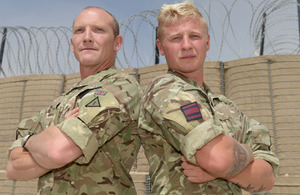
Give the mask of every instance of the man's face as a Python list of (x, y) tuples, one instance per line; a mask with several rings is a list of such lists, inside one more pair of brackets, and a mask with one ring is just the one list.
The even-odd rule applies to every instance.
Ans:
[(157, 40), (157, 44), (161, 55), (165, 55), (165, 57), (169, 67), (177, 72), (187, 75), (196, 72), (202, 71), (204, 62), (206, 57), (206, 53), (209, 49), (209, 41), (210, 37), (209, 36), (202, 26), (202, 21), (190, 18), (180, 18), (179, 20), (166, 24), (163, 28), (161, 40)]
[(86, 67), (108, 67), (113, 64), (114, 64), (116, 52), (120, 49), (122, 43), (122, 39), (119, 35), (117, 38), (114, 37), (112, 23), (113, 25), (113, 20), (111, 16), (106, 12), (100, 9), (91, 8), (82, 11), (77, 17), (74, 21), (73, 30), (73, 35), (71, 39), (71, 43), (72, 49), (76, 58), (80, 63), (81, 66)]

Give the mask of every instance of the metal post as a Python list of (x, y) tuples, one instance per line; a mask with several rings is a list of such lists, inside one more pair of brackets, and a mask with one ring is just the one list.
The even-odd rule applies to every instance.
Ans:
[(298, 24), (299, 38), (299, 45), (300, 43), (300, 0), (297, 0), (298, 16)]
[(220, 64), (221, 80), (221, 85), (222, 93), (225, 97), (225, 75), (224, 71), (225, 73), (224, 68), (224, 62), (221, 61)]
[[(156, 42), (155, 43), (155, 64), (159, 64), (159, 60), (160, 62), (159, 57), (159, 52)], [(156, 31), (156, 37), (155, 42), (158, 38), (157, 33), (158, 28), (156, 27), (155, 33)]]
[(261, 40), (260, 55), (263, 55), (264, 51), (264, 47), (265, 37), (265, 32), (266, 18), (267, 14), (265, 12), (263, 15), (263, 22), (262, 27)]
[(0, 56), (0, 73), (2, 72), (5, 77), (6, 77), (6, 76), (2, 68), (2, 63), (4, 51), (6, 39), (7, 32), (7, 28), (5, 27), (4, 26), (2, 41), (1, 41)]
[(145, 191), (146, 195), (151, 195), (151, 183), (150, 176), (148, 175), (146, 175), (145, 178), (146, 179), (145, 184), (145, 189), (146, 187)]

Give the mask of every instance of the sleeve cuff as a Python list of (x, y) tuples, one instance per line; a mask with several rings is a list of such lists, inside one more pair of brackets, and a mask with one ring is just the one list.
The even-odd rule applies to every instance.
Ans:
[(83, 155), (76, 160), (75, 162), (80, 164), (84, 164), (89, 162), (94, 155), (98, 149), (98, 142), (96, 138), (96, 135), (88, 128), (89, 127), (77, 118), (73, 117), (68, 119), (57, 125), (58, 128), (73, 140), (73, 141), (82, 151)]
[(273, 172), (275, 176), (276, 176), (278, 172), (279, 160), (273, 152), (269, 151), (258, 150), (253, 152), (254, 158), (258, 159), (262, 159), (270, 163), (273, 169)]
[(183, 140), (180, 146), (181, 151), (188, 161), (192, 163), (197, 164), (196, 161), (195, 154), (198, 149), (200, 149), (209, 142), (213, 139), (219, 135), (224, 133), (224, 129), (216, 125), (214, 125), (214, 118), (210, 118), (204, 122), (199, 125), (187, 134)]
[(8, 157), (9, 157), (11, 152), (13, 149), (18, 147), (22, 147), (21, 140), (22, 142), (22, 138), (20, 138), (16, 140), (12, 143), (12, 145), (8, 150)]

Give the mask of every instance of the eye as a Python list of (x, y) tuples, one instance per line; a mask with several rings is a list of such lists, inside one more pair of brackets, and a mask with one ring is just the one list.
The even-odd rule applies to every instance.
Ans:
[(181, 39), (181, 37), (179, 36), (175, 36), (171, 38), (171, 41), (177, 41)]
[(103, 32), (104, 31), (103, 28), (96, 28), (95, 31), (98, 32)]
[(77, 29), (75, 29), (74, 33), (76, 33), (77, 34), (82, 32), (84, 30), (80, 28)]
[(201, 38), (201, 36), (197, 34), (194, 34), (190, 36), (192, 39), (197, 39)]

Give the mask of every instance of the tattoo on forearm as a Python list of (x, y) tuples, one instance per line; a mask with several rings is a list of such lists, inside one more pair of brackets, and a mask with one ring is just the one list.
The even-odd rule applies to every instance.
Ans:
[(257, 191), (254, 192), (260, 192), (265, 190), (267, 188), (262, 185)]
[(237, 174), (243, 170), (248, 164), (249, 162), (250, 157), (251, 159), (251, 154), (249, 154), (249, 151), (243, 147), (240, 143), (235, 140), (235, 142), (233, 154), (233, 158), (234, 162), (233, 163), (233, 167), (231, 171), (227, 174), (227, 177), (231, 177)]
[(241, 188), (246, 191), (259, 192), (261, 192), (265, 190), (267, 188), (262, 185), (258, 190), (253, 190), (256, 188), (250, 184), (246, 187), (241, 186), (238, 182), (236, 185), (237, 185)]
[(237, 185), (241, 188), (245, 190), (245, 191), (249, 191), (254, 189), (255, 188), (250, 185), (252, 184), (250, 184), (246, 187), (241, 186), (239, 183)]

